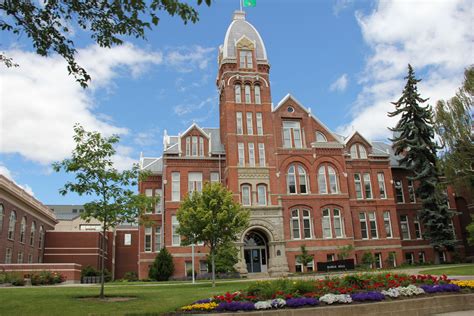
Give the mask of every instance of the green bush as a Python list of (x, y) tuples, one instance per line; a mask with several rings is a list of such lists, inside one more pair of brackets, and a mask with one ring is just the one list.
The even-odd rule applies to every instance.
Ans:
[(292, 292), (296, 292), (302, 295), (308, 293), (313, 292), (315, 289), (314, 285), (314, 281), (296, 280), (298, 281), (293, 281), (292, 286), (291, 284)]
[(150, 267), (149, 274), (149, 278), (153, 280), (162, 281), (166, 281), (170, 278), (174, 271), (174, 267), (173, 260), (171, 254), (167, 250), (165, 246), (164, 248), (160, 250), (153, 263)]
[(138, 281), (138, 276), (136, 272), (132, 271), (128, 272), (127, 271), (124, 275), (123, 279), (128, 280), (126, 281), (130, 282)]
[(292, 281), (285, 279), (277, 279), (279, 280), (267, 281), (258, 281), (250, 285), (247, 289), (248, 295), (256, 296), (262, 299), (271, 299), (275, 293), (280, 291), (284, 293), (292, 293), (293, 287)]
[(56, 272), (46, 271), (41, 271), (40, 273), (36, 273), (31, 275), (31, 281), (32, 285), (51, 285), (61, 283), (65, 281), (65, 277), (61, 274)]
[(8, 274), (4, 272), (0, 272), (0, 284), (8, 283)]
[(81, 277), (85, 277), (100, 276), (100, 271), (99, 271), (95, 268), (89, 265), (83, 268), (82, 267), (81, 273)]
[(19, 273), (10, 273), (8, 277), (8, 282), (15, 286), (24, 286), (26, 283), (23, 275)]

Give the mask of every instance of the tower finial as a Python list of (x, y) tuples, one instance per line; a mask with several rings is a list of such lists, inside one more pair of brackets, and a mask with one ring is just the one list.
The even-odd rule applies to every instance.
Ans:
[(234, 11), (233, 20), (245, 20), (245, 15), (247, 14), (243, 11), (241, 10), (239, 11)]

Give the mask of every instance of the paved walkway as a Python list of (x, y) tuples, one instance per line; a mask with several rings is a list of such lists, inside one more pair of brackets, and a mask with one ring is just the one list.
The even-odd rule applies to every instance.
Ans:
[(435, 316), (470, 316), (474, 315), (474, 310), (470, 310), (468, 311), (463, 311), (453, 312), (438, 314), (433, 315)]

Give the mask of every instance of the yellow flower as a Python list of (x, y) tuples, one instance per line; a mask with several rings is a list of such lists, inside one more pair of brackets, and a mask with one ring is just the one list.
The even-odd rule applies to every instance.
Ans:
[(215, 309), (218, 305), (217, 303), (213, 302), (208, 302), (210, 303), (206, 303), (187, 305), (182, 307), (181, 310), (186, 311), (198, 310), (205, 311), (211, 310)]
[(474, 280), (450, 280), (450, 283), (454, 284), (460, 286), (458, 287), (474, 289)]

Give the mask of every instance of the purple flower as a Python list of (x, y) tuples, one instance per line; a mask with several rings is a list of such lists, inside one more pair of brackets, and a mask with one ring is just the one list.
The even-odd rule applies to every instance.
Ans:
[(421, 288), (427, 293), (431, 293), (450, 292), (458, 292), (460, 291), (460, 287), (458, 285), (452, 284), (441, 284), (439, 285), (422, 285)]
[(315, 298), (306, 297), (303, 297), (299, 298), (291, 298), (286, 300), (286, 305), (289, 307), (293, 307), (293, 308), (307, 305), (316, 306), (314, 305), (319, 305), (319, 300)]
[(236, 311), (243, 310), (247, 311), (256, 309), (253, 302), (243, 301), (232, 301), (230, 302), (221, 302), (216, 308), (217, 311)]
[(355, 301), (381, 301), (385, 299), (385, 296), (379, 292), (361, 292), (359, 293), (355, 293), (351, 295), (352, 300)]
[(211, 299), (209, 298), (205, 299), (202, 299), (194, 302), (193, 304), (202, 304), (211, 302)]

